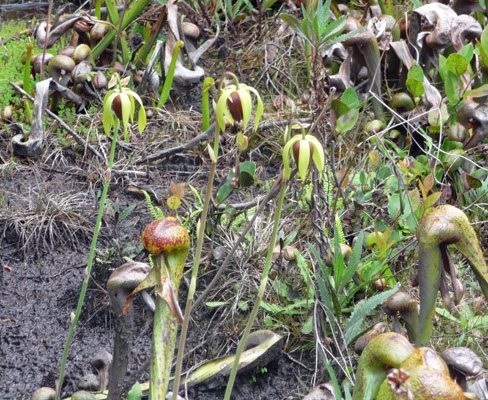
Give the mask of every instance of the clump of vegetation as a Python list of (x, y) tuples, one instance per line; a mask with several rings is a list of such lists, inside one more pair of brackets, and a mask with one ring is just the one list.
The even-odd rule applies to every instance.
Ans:
[[(81, 312), (93, 267), (110, 268), (129, 255), (148, 274), (130, 295), (122, 310), (128, 311), (134, 294), (155, 287), (155, 310), (149, 383), (123, 382), (128, 360), (114, 360), (119, 367), (108, 398), (127, 396), (135, 400), (148, 393), (151, 400), (172, 389), (176, 400), (186, 368), (202, 355), (188, 355), (187, 334), (204, 307), (213, 320), (203, 322), (220, 334), (218, 350), (198, 338), (209, 354), (228, 353), (220, 372), (226, 386), (224, 399), (230, 399), (237, 373), (243, 370), (242, 355), (267, 343), (300, 355), (300, 362), (332, 384), (336, 398), (370, 399), (417, 398), (429, 377), (459, 396), (467, 389), (456, 384), (443, 367), (433, 367), (425, 359), (438, 356), (417, 348), (431, 346), (441, 353), (448, 345), (465, 345), (480, 354), (480, 337), (486, 333), (486, 310), (478, 305), (488, 297), (486, 201), (488, 194), (488, 117), (486, 72), (488, 68), (488, 30), (485, 5), (410, 2), (401, 6), (388, 0), (379, 6), (307, 0), (299, 7), (273, 1), (205, 1), (159, 4), (136, 0), (119, 11), (113, 0), (106, 0), (108, 16), (100, 14), (100, 1), (94, 5), (99, 19), (81, 15), (61, 33), (56, 19), (52, 36), (39, 43), (20, 33), (27, 25), (3, 24), (1, 35), (6, 53), (0, 53), (5, 66), (0, 72), (1, 110), (12, 107), (14, 115), (1, 114), (6, 124), (32, 118), (29, 100), (40, 75), (31, 78), (21, 59), (30, 44), (45, 45), (54, 55), (69, 39), (74, 45), (66, 65), (47, 64), (45, 73), (56, 79), (42, 124), (48, 126), (40, 158), (24, 160), (10, 150), (9, 140), (0, 141), (1, 179), (11, 179), (29, 168), (72, 177), (78, 190), (101, 195), (84, 197), (76, 207), (73, 198), (32, 189), (40, 201), (12, 206), (13, 189), (0, 189), (0, 221), (7, 222), (2, 235), (15, 231), (27, 246), (72, 242), (80, 234), (87, 235), (84, 221), (95, 220), (92, 209), (99, 208), (81, 291), (64, 350), (56, 396), (61, 397), (68, 352)], [(253, 363), (251, 383), (256, 386), (273, 375), (273, 368)], [(259, 342), (252, 332), (267, 328), (287, 337), (286, 341)], [(179, 323), (182, 327), (173, 383), (170, 378)], [(28, 93), (13, 89), (9, 82), (23, 80)], [(141, 238), (148, 253), (132, 251)], [(194, 377), (207, 370), (204, 365), (188, 372)], [(467, 267), (451, 248), (456, 247), (472, 268)], [(25, 123), (24, 142), (29, 140), (29, 123)], [(446, 307), (438, 304), (438, 292)]]

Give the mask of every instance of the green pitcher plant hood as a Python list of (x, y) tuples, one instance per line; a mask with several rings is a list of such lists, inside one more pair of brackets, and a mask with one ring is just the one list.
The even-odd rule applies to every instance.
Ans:
[[(365, 348), (360, 358), (356, 375), (356, 382), (353, 395), (353, 400), (361, 400), (368, 398), (379, 400), (398, 400), (402, 399), (429, 400), (464, 400), (465, 396), (462, 389), (450, 378), (447, 366), (443, 360), (430, 348), (416, 348), (404, 337), (398, 333), (388, 332), (374, 337)], [(368, 386), (370, 392), (366, 393)]]
[(476, 236), (475, 232), (471, 226), (467, 217), (460, 209), (450, 205), (442, 205), (432, 209), (423, 219), (417, 230), (417, 237), (419, 244), (419, 268), (418, 272), (420, 305), (417, 341), (415, 345), (420, 346), (428, 345), (432, 331), (432, 321), (434, 314), (437, 292), (440, 291), (443, 299), (449, 307), (451, 302), (447, 287), (446, 273), (450, 273), (454, 296), (455, 305), (459, 303), (464, 293), (457, 271), (449, 256), (448, 245), (454, 245), (467, 260), (475, 275), (486, 298), (488, 299), (488, 269)]

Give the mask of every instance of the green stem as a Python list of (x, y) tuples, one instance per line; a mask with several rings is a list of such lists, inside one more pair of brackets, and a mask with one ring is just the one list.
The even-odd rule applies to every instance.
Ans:
[[(132, 22), (137, 18), (144, 8), (151, 0), (134, 0), (130, 5), (125, 14), (121, 25), (121, 29), (124, 29)], [(116, 34), (116, 30), (112, 28), (95, 47), (92, 52), (94, 59), (97, 59), (100, 55), (108, 46), (114, 39)]]
[(101, 18), (101, 5), (102, 1), (100, 0), (96, 0), (95, 11), (95, 16), (99, 21)]
[(236, 375), (239, 368), (240, 360), (241, 355), (259, 309), (261, 300), (262, 300), (267, 284), (269, 272), (272, 260), (273, 252), (275, 245), (281, 216), (282, 208), (286, 192), (286, 180), (284, 177), (284, 173), (282, 170), (281, 175), (281, 185), (277, 208), (275, 214), (275, 219), (274, 226), (269, 246), (265, 265), (258, 294), (250, 316), (243, 335), (240, 341), (235, 358), (234, 364), (229, 378), (225, 394), (224, 400), (229, 400), (231, 395)]
[(206, 131), (210, 125), (210, 116), (209, 97), (209, 93), (210, 87), (214, 85), (215, 82), (213, 78), (207, 77), (204, 82), (203, 86), (202, 95), (202, 131)]
[(179, 40), (176, 44), (174, 48), (172, 58), (164, 84), (161, 92), (160, 99), (158, 103), (158, 108), (162, 108), (166, 102), (169, 96), (173, 81), (176, 65), (177, 60), (181, 49), (184, 45), (183, 41)]
[(117, 139), (117, 135), (119, 127), (117, 118), (113, 136), (106, 179), (104, 185), (102, 195), (100, 201), (100, 205), (90, 250), (88, 262), (77, 307), (64, 348), (59, 377), (56, 390), (56, 400), (60, 400), (60, 397), (63, 384), (65, 368), (68, 353), (70, 344), (81, 312), (90, 276), (98, 237), (107, 196), (109, 186), (111, 171), (113, 164)]
[(145, 33), (145, 38), (144, 36), (145, 43), (139, 51), (137, 55), (137, 59), (135, 63), (137, 70), (141, 69), (146, 63), (147, 58), (153, 47), (158, 37), (167, 18), (165, 8), (160, 14), (156, 23), (149, 31), (149, 34), (146, 35), (147, 31)]
[(180, 336), (180, 340), (177, 359), (173, 389), (173, 400), (177, 400), (178, 390), (180, 383), (182, 364), (184, 354), (184, 350), (189, 323), (191, 310), (196, 287), (196, 283), (205, 233), (206, 222), (213, 184), (216, 168), (216, 162), (212, 162), (205, 198), (204, 205), (202, 212), (200, 223), (200, 228), (198, 234), (198, 239), (197, 246), (192, 273), (188, 295), (185, 311), (184, 320)]
[[(31, 82), (30, 80), (31, 64), (33, 45), (32, 43), (29, 43), (27, 48), (25, 64), (24, 71), (23, 83), (23, 87), (26, 92), (30, 94), (30, 87)], [(30, 103), (28, 99), (25, 99), (25, 111), (30, 123), (32, 123), (32, 112), (30, 108)], [(27, 133), (25, 139), (27, 142)]]

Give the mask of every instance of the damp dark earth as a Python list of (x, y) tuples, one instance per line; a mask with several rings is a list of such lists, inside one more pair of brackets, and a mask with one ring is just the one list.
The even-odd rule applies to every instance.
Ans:
[(178, 399), (199, 400), (466, 399), (488, 400), (488, 44), (488, 11), (485, 2), (286, 0), (154, 0), (50, 1), (4, 0), (0, 6), (0, 398), (12, 400), (103, 399), (154, 400), (171, 391), (179, 378)]

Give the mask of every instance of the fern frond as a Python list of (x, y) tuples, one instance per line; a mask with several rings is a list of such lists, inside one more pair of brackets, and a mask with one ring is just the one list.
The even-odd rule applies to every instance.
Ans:
[(163, 211), (158, 207), (153, 205), (152, 202), (150, 195), (144, 190), (142, 190), (143, 193), (145, 197), (147, 206), (154, 220), (161, 219), (165, 218)]
[(338, 235), (339, 243), (344, 244), (346, 244), (344, 232), (343, 230), (341, 221), (339, 217), (338, 213), (335, 213), (335, 217), (336, 231)]
[(328, 203), (329, 203), (329, 207), (332, 207), (332, 205), (334, 197), (334, 184), (332, 174), (330, 167), (327, 164), (324, 170), (323, 177), (324, 187), (324, 191), (327, 197)]

